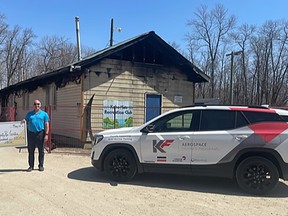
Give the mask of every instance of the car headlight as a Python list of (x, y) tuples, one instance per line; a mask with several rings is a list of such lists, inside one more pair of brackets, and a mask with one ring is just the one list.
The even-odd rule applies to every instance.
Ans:
[(99, 143), (104, 137), (103, 135), (97, 135), (95, 136), (94, 137), (94, 138), (92, 142), (92, 144), (93, 146)]

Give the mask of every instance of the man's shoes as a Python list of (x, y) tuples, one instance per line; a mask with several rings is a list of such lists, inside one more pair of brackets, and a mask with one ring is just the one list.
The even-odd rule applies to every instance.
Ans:
[(27, 172), (31, 172), (33, 169), (33, 167), (29, 167), (27, 170)]
[(44, 167), (43, 166), (39, 166), (39, 171), (44, 171)]

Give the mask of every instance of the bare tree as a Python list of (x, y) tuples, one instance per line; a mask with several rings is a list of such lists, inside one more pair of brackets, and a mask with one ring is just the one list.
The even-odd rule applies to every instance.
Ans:
[(90, 55), (95, 53), (97, 51), (95, 49), (90, 47), (84, 46), (81, 47), (82, 55), (84, 57), (86, 57)]
[(234, 88), (235, 101), (239, 104), (248, 104), (252, 102), (251, 99), (250, 95), (251, 87), (251, 83), (249, 77), (249, 59), (251, 51), (251, 41), (254, 34), (255, 36), (256, 26), (253, 25), (243, 24), (237, 30), (230, 34), (231, 39), (236, 43), (241, 51), (242, 51), (241, 58), (236, 59), (235, 66), (240, 65), (240, 67), (235, 67), (235, 89)]
[(181, 52), (180, 45), (175, 42), (168, 42), (169, 45), (179, 52)]
[(5, 16), (0, 14), (0, 72), (1, 70), (0, 77), (0, 87), (2, 88), (4, 86), (4, 82), (3, 82), (5, 78), (4, 77), (4, 68), (5, 68), (3, 64), (1, 64), (1, 58), (3, 54), (4, 50), (4, 42), (7, 36), (8, 24), (4, 22)]
[[(38, 45), (37, 43), (36, 56), (34, 66), (34, 71), (37, 71), (37, 74), (41, 74), (49, 72), (68, 65), (76, 61), (77, 61), (77, 49), (76, 45), (70, 42), (67, 38), (54, 35), (55, 36), (47, 36), (42, 39)], [(91, 48), (84, 47), (82, 50), (84, 56), (95, 52), (95, 50)]]
[(3, 51), (3, 48), (4, 42), (7, 36), (8, 26), (8, 24), (4, 22), (5, 16), (0, 14), (0, 57)]
[[(288, 83), (288, 21), (268, 21), (259, 28), (255, 26), (246, 24), (242, 25), (234, 31), (235, 23), (235, 16), (227, 16), (227, 12), (221, 5), (217, 5), (210, 12), (205, 5), (201, 7), (195, 12), (195, 19), (188, 22), (187, 26), (192, 27), (192, 31), (185, 36), (188, 43), (189, 58), (201, 68), (207, 74), (211, 76), (211, 84), (199, 85), (195, 94), (198, 97), (219, 97), (222, 103), (228, 102), (228, 97), (227, 93), (230, 88), (229, 80), (233, 79), (234, 84), (233, 92), (236, 104), (262, 104), (279, 105), (287, 103)], [(225, 59), (225, 53), (229, 53), (236, 50), (242, 50), (242, 54), (234, 58), (234, 78), (229, 73), (231, 70), (231, 61), (226, 57)]]
[(268, 100), (270, 104), (275, 105), (279, 104), (283, 104), (286, 99), (287, 101), (288, 73), (288, 49), (287, 45), (288, 41), (288, 22), (279, 21), (275, 23), (277, 28), (273, 39), (270, 43), (271, 69), (271, 73), (269, 73), (269, 86), (267, 95), (268, 95), (269, 100)]
[(226, 42), (227, 33), (229, 33), (234, 27), (236, 23), (236, 18), (233, 16), (229, 16), (227, 10), (221, 5), (216, 5), (210, 12), (206, 6), (203, 5), (199, 8), (198, 8), (195, 14), (195, 18), (189, 21), (188, 21), (187, 25), (192, 28), (192, 32), (187, 34), (186, 39), (188, 43), (196, 45), (197, 44), (199, 48), (198, 51), (205, 50), (207, 54), (209, 59), (206, 63), (209, 64), (205, 68), (209, 69), (206, 72), (211, 76), (210, 91), (209, 96), (214, 98), (215, 84), (215, 78), (217, 71), (219, 50), (222, 44)]
[(4, 64), (6, 79), (7, 86), (18, 81), (18, 77), (16, 77), (18, 74), (24, 60), (25, 52), (32, 43), (32, 40), (35, 36), (32, 31), (31, 29), (24, 29), (22, 32), (20, 27), (19, 26), (15, 26), (13, 30), (9, 31), (8, 32), (4, 42), (3, 51), (1, 57), (1, 64)]
[(38, 74), (42, 74), (56, 69), (67, 65), (77, 60), (77, 53), (75, 45), (72, 44), (67, 41), (69, 40), (63, 37), (55, 36), (48, 37), (48, 36), (43, 38), (37, 46), (37, 50), (38, 56), (35, 60), (36, 61), (35, 66), (35, 70)]
[(273, 104), (271, 105), (283, 104), (286, 99), (287, 101), (287, 80), (288, 74), (287, 70), (288, 52), (288, 45), (287, 47), (288, 38), (287, 31), (288, 23), (283, 21), (267, 21), (260, 29), (257, 37), (253, 39), (252, 43), (254, 58), (254, 72), (253, 77), (256, 81), (252, 80), (255, 85), (255, 89), (252, 91), (256, 93), (254, 99), (257, 104)]

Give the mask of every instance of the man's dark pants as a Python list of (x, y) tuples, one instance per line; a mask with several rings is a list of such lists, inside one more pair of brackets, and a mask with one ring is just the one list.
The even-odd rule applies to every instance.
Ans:
[(28, 131), (28, 152), (29, 154), (28, 159), (29, 167), (34, 167), (34, 164), (35, 157), (34, 155), (36, 146), (38, 149), (38, 155), (39, 167), (43, 167), (44, 163), (44, 131), (33, 133), (35, 132), (32, 132)]

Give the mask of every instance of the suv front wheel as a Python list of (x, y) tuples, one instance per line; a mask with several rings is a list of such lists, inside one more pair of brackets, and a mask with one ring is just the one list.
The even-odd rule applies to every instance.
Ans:
[(104, 164), (104, 170), (107, 176), (116, 181), (127, 181), (132, 179), (136, 174), (137, 170), (135, 160), (132, 154), (128, 151), (124, 149), (115, 149), (108, 153), (109, 154), (105, 157)]
[(238, 184), (242, 189), (248, 193), (253, 194), (261, 195), (266, 193), (274, 189), (278, 183), (279, 179), (279, 174), (276, 166), (269, 160), (265, 158), (261, 157), (250, 157), (245, 159), (241, 162), (237, 168), (236, 173), (236, 179)]

